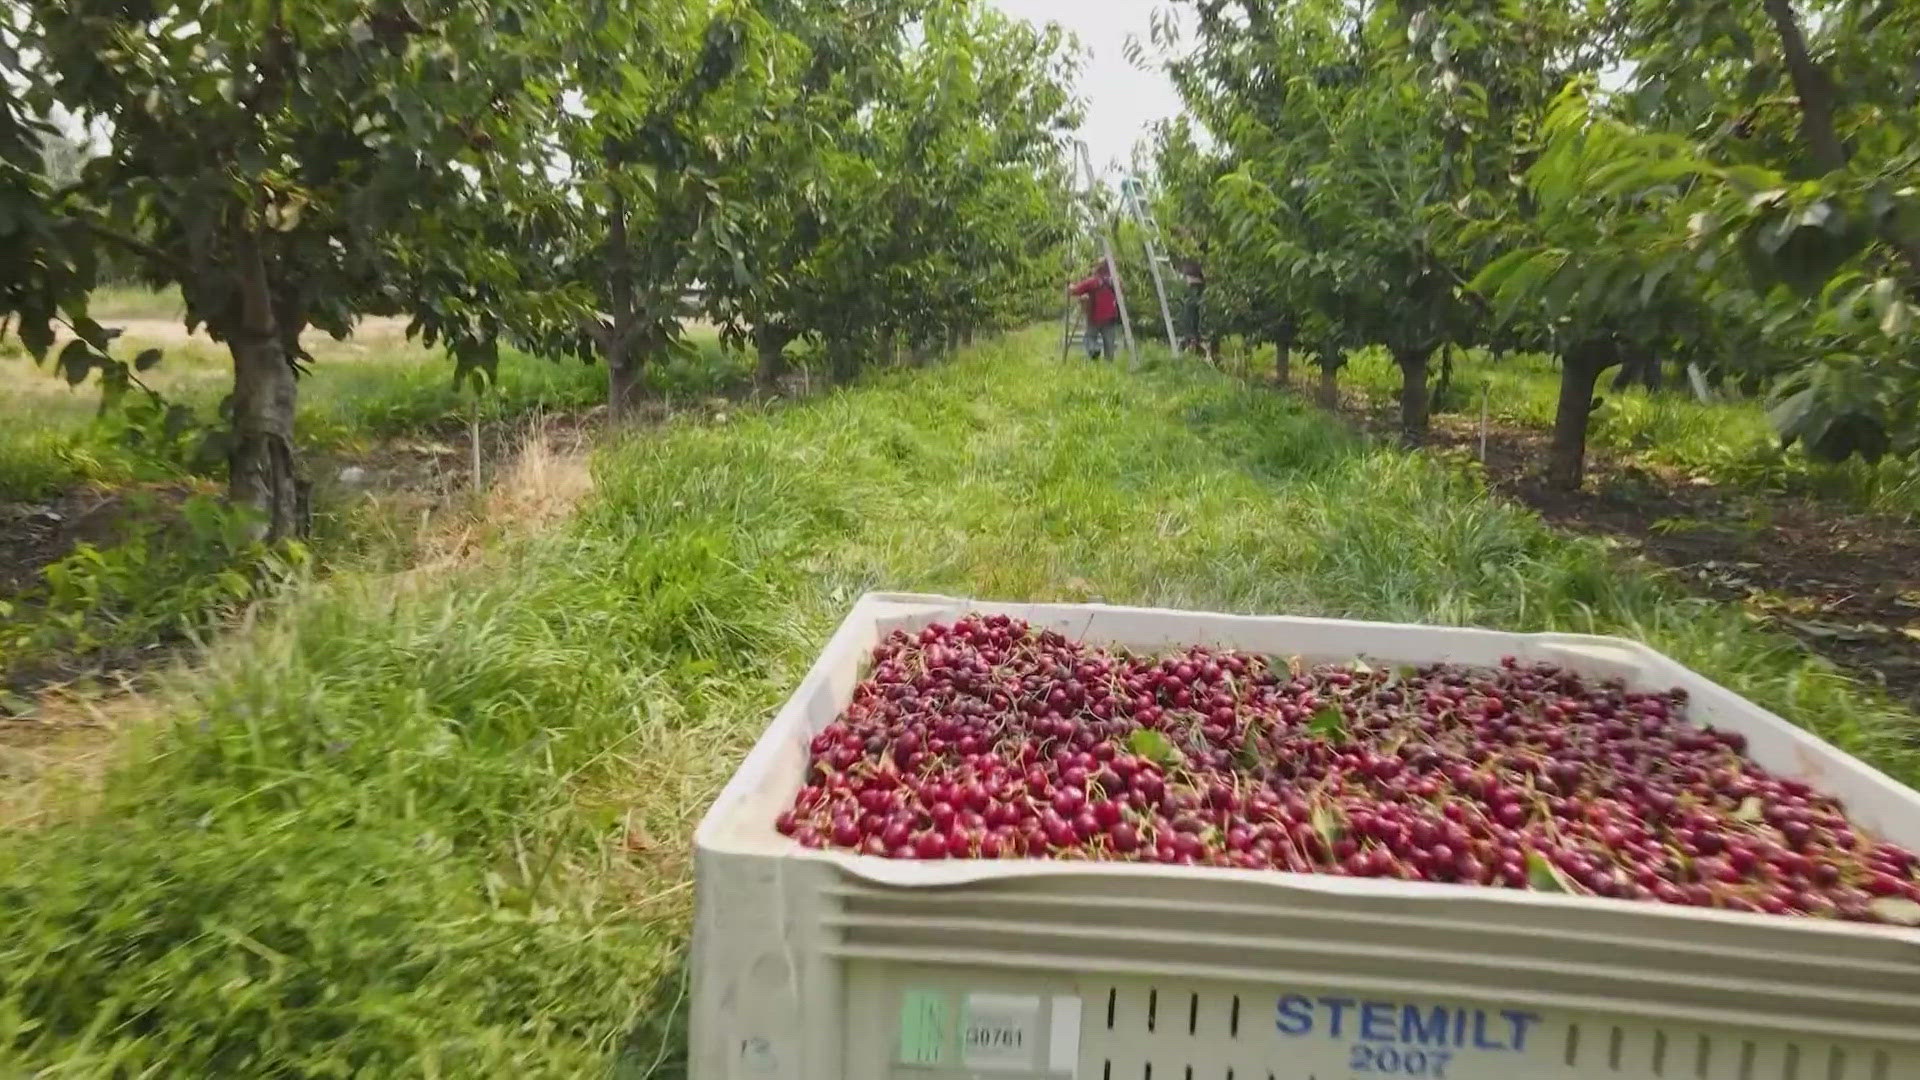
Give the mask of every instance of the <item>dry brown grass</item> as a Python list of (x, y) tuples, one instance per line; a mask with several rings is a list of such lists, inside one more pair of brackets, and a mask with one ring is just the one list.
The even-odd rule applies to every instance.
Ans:
[(593, 429), (580, 423), (539, 417), (525, 427), (518, 438), (518, 448), (493, 472), (483, 494), (464, 503), (452, 502), (423, 521), (416, 560), (408, 576), (416, 578), (471, 564), (506, 540), (536, 534), (570, 515), (593, 490), (590, 443)]
[(30, 718), (0, 721), (0, 830), (23, 831), (88, 803), (124, 745), (128, 734), (149, 724), (159, 711), (154, 695), (123, 686), (109, 692), (79, 693), (62, 690), (42, 693)]
[(580, 428), (561, 428), (542, 420), (529, 429), (514, 459), (489, 489), (485, 509), (488, 520), (514, 523), (516, 529), (534, 533), (569, 515), (592, 492), (594, 482), (590, 466), (587, 433)]

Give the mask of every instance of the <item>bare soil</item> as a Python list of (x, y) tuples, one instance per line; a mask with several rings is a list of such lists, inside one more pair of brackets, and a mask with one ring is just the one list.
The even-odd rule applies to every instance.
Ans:
[[(1754, 617), (1800, 640), (1807, 648), (1920, 712), (1920, 537), (1907, 522), (1857, 511), (1837, 501), (1720, 485), (1678, 472), (1649, 470), (1590, 449), (1586, 488), (1574, 494), (1553, 489), (1544, 480), (1550, 432), (1498, 421), (1488, 426), (1484, 467), (1488, 483), (1496, 491), (1531, 508), (1554, 525), (1582, 534), (1606, 537), (1671, 572), (1693, 590), (1741, 605)], [(1434, 415), (1429, 448), (1478, 457), (1481, 446), (1477, 417)], [(1398, 437), (1398, 413), (1386, 402), (1349, 400), (1348, 407), (1368, 430), (1384, 437)]]

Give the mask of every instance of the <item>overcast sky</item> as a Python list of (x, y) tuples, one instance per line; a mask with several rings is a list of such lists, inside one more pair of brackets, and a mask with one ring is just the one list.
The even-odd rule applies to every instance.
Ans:
[(1157, 69), (1142, 71), (1130, 65), (1123, 50), (1129, 34), (1136, 36), (1150, 48), (1149, 19), (1156, 7), (1167, 7), (1166, 0), (989, 0), (997, 8), (1040, 25), (1052, 20), (1076, 36), (1092, 56), (1083, 60), (1078, 90), (1088, 107), (1082, 133), (1098, 170), (1114, 162), (1127, 163), (1135, 142), (1143, 136), (1146, 124), (1180, 113), (1180, 102), (1171, 85)]

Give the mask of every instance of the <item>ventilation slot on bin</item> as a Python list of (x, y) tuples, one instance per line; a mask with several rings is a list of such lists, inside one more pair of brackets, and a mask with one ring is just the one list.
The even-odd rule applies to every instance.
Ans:
[(1885, 1050), (1848, 1050), (1835, 1044), (1810, 1046), (1804, 1042), (1732, 1037), (1620, 1025), (1567, 1022), (1561, 1063), (1568, 1078), (1630, 1077), (1657, 1080), (1893, 1080), (1893, 1057)]
[(1269, 1029), (1254, 1030), (1253, 1002), (1272, 996), (1247, 997), (1231, 989), (1160, 982), (1128, 982), (1101, 985), (1089, 995), (1094, 1023), (1084, 1032), (1083, 1059), (1092, 1067), (1087, 1076), (1107, 1080), (1287, 1080), (1295, 1074), (1283, 1055), (1277, 1054)]
[(1082, 1042), (1083, 1077), (1105, 1080), (1347, 1080), (1365, 1075), (1483, 1080), (1892, 1080), (1920, 1080), (1909, 1052), (1854, 1046), (1756, 1031), (1710, 1030), (1551, 1014), (1547, 1012), (1321, 992), (1292, 997), (1255, 988), (1140, 980), (1096, 983), (1087, 992), (1089, 1020)]

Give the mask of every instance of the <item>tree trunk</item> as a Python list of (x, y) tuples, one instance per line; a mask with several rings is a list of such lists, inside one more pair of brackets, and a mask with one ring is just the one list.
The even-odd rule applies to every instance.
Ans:
[(976, 331), (973, 325), (969, 324), (963, 330), (961, 336), (961, 342), (964, 347), (971, 347), (975, 344)]
[(1584, 341), (1567, 350), (1562, 358), (1560, 388), (1548, 472), (1549, 486), (1562, 491), (1578, 491), (1584, 483), (1586, 439), (1595, 388), (1602, 372), (1618, 360), (1617, 351), (1609, 341)]
[(852, 382), (859, 373), (859, 360), (858, 351), (853, 341), (845, 338), (829, 339), (826, 345), (830, 377), (837, 384), (845, 385)]
[(946, 332), (945, 356), (950, 357), (957, 352), (961, 344), (961, 332), (957, 326), (950, 326)]
[(1613, 392), (1623, 392), (1638, 383), (1651, 392), (1658, 392), (1662, 386), (1662, 371), (1660, 359), (1650, 352), (1644, 352), (1622, 361), (1620, 371), (1615, 375), (1610, 384)]
[(259, 537), (270, 541), (304, 535), (306, 528), (304, 485), (298, 476), (292, 439), (297, 388), (295, 372), (276, 342), (238, 336), (229, 344), (234, 363), (233, 436), (229, 461), (229, 498), (234, 504), (249, 507), (260, 515)]
[(1291, 385), (1291, 353), (1293, 345), (1293, 335), (1290, 331), (1282, 330), (1275, 334), (1274, 342), (1276, 350), (1274, 377), (1279, 388), (1286, 389)]
[(1402, 374), (1402, 384), (1399, 394), (1401, 432), (1403, 442), (1409, 448), (1418, 448), (1425, 444), (1429, 426), (1428, 370), (1431, 348), (1412, 347), (1393, 350), (1394, 359)]
[(1642, 374), (1643, 384), (1651, 394), (1660, 394), (1664, 388), (1664, 366), (1660, 358), (1656, 355), (1649, 354), (1645, 360)]
[(271, 301), (264, 256), (257, 238), (250, 233), (241, 237), (241, 313), (239, 325), (228, 339), (234, 366), (234, 382), (232, 398), (233, 436), (229, 459), (229, 499), (236, 505), (252, 508), (261, 518), (255, 535), (269, 541), (305, 535), (307, 528), (306, 486), (297, 473), (293, 436), (297, 388), (296, 373), (283, 348)]
[(1319, 361), (1320, 373), (1317, 401), (1324, 408), (1335, 411), (1339, 409), (1338, 371), (1341, 358), (1337, 350), (1323, 350)]
[(1630, 358), (1623, 361), (1621, 368), (1615, 375), (1610, 385), (1613, 392), (1618, 393), (1623, 392), (1629, 388), (1639, 377), (1641, 358)]
[(618, 421), (629, 419), (644, 397), (641, 378), (642, 366), (631, 347), (621, 346), (610, 350), (607, 359), (609, 378), (609, 409), (611, 417)]
[(755, 375), (755, 384), (764, 389), (774, 389), (789, 371), (783, 349), (790, 339), (785, 333), (770, 329), (757, 329), (753, 335), (757, 359)]
[(611, 325), (600, 341), (609, 372), (609, 415), (615, 421), (623, 421), (640, 398), (639, 364), (633, 360), (637, 321), (632, 256), (627, 237), (627, 210), (624, 197), (616, 188), (608, 209), (607, 260)]

